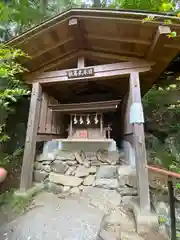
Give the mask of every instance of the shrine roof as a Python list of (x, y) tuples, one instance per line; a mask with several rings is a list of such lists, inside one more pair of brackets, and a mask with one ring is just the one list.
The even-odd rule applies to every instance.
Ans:
[[(180, 19), (174, 16), (168, 16), (168, 19), (171, 19), (172, 24), (168, 25), (164, 25), (164, 20), (167, 19), (167, 15), (161, 14), (157, 14), (139, 11), (127, 11), (117, 10), (80, 8), (82, 9), (70, 9), (52, 18), (29, 30), (6, 43), (10, 45), (21, 49), (31, 57), (30, 59), (21, 59), (21, 63), (29, 70), (30, 74), (38, 74), (42, 72), (71, 68), (77, 67), (77, 56), (85, 56), (87, 65), (91, 66), (99, 64), (113, 63), (123, 61), (129, 61), (132, 59), (142, 59), (154, 62), (152, 70), (142, 76), (142, 82), (148, 89), (156, 81), (172, 60), (176, 57), (179, 52), (180, 46), (180, 37), (168, 38), (167, 34), (171, 31), (176, 31), (177, 35), (180, 36)], [(144, 23), (141, 22), (150, 14), (155, 20)]]

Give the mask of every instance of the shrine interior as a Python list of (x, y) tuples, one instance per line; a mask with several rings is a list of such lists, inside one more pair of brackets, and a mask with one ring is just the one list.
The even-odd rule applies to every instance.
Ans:
[[(43, 86), (43, 91), (44, 91), (57, 100), (59, 104), (69, 104), (78, 103), (76, 104), (89, 103), (111, 101), (118, 100), (119, 103), (117, 104), (115, 109), (110, 109), (100, 110), (96, 109), (89, 111), (74, 111), (68, 112), (68, 110), (61, 113), (61, 119), (63, 119), (64, 130), (62, 134), (62, 138), (69, 138), (69, 133), (68, 131), (71, 120), (72, 122), (72, 132), (75, 124), (77, 129), (91, 129), (91, 135), (89, 132), (88, 138), (97, 138), (103, 135), (105, 139), (114, 139), (119, 146), (123, 135), (124, 118), (125, 114), (124, 103), (125, 96), (127, 95), (129, 87), (129, 76), (125, 76), (120, 78), (114, 79), (106, 79), (99, 81), (93, 81), (87, 80), (79, 82), (77, 81), (71, 81), (67, 83), (50, 84)], [(71, 136), (76, 136), (74, 131)], [(101, 135), (98, 135), (98, 132), (101, 133)], [(100, 126), (101, 123), (104, 126)], [(96, 128), (99, 131), (95, 131)], [(85, 139), (87, 136), (84, 136)], [(114, 129), (118, 129), (118, 131)]]

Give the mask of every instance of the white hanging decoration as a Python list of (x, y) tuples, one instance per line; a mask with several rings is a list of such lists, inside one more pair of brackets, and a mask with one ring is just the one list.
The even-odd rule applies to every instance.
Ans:
[(74, 124), (77, 124), (78, 122), (75, 114), (74, 118), (73, 122), (74, 120)]
[(97, 114), (96, 113), (94, 120), (96, 125), (98, 123), (98, 119)]
[(83, 124), (83, 119), (81, 115), (79, 122), (80, 120), (80, 124)]
[(88, 114), (86, 121), (89, 126), (90, 123), (90, 119)]
[(144, 123), (144, 117), (142, 104), (137, 102), (138, 103), (133, 103), (130, 108), (130, 123), (132, 124), (139, 123), (137, 124)]

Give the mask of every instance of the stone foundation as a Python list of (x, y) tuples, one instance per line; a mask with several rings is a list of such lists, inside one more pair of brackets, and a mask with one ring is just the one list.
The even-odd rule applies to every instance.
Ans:
[(64, 151), (59, 149), (52, 153), (39, 155), (36, 161), (34, 167), (34, 182), (45, 182), (47, 187), (55, 193), (68, 192), (77, 193), (83, 190), (87, 186), (92, 186), (101, 187), (109, 189), (118, 189), (118, 180), (117, 175), (118, 171), (118, 167), (123, 158), (123, 154), (114, 151), (112, 152), (104, 151), (88, 152), (80, 151), (76, 152)]

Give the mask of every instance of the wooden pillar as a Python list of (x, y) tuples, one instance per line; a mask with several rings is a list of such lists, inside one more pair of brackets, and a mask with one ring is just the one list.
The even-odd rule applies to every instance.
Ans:
[(73, 119), (73, 115), (70, 115), (70, 119), (69, 130), (69, 136), (67, 136), (71, 138), (72, 136), (72, 131)]
[(85, 58), (83, 56), (79, 56), (81, 57), (78, 57), (78, 61), (77, 66), (79, 68), (84, 68), (85, 66)]
[(100, 132), (102, 138), (103, 136), (103, 114), (100, 114)]
[(34, 166), (34, 162), (36, 147), (36, 140), (38, 127), (40, 111), (40, 105), (42, 90), (41, 85), (38, 83), (34, 83), (32, 89), (30, 105), (28, 122), (26, 136), (24, 152), (21, 176), (20, 187), (23, 191), (31, 187), (32, 183), (33, 170)]
[(150, 211), (150, 199), (149, 190), (148, 171), (147, 166), (146, 149), (145, 145), (144, 126), (144, 120), (142, 108), (141, 96), (140, 87), (139, 74), (138, 72), (134, 72), (130, 74), (130, 95), (132, 102), (132, 104), (130, 108), (130, 119), (129, 119), (133, 129), (133, 145), (135, 152), (136, 171), (138, 187), (140, 202), (140, 209), (145, 212)]

